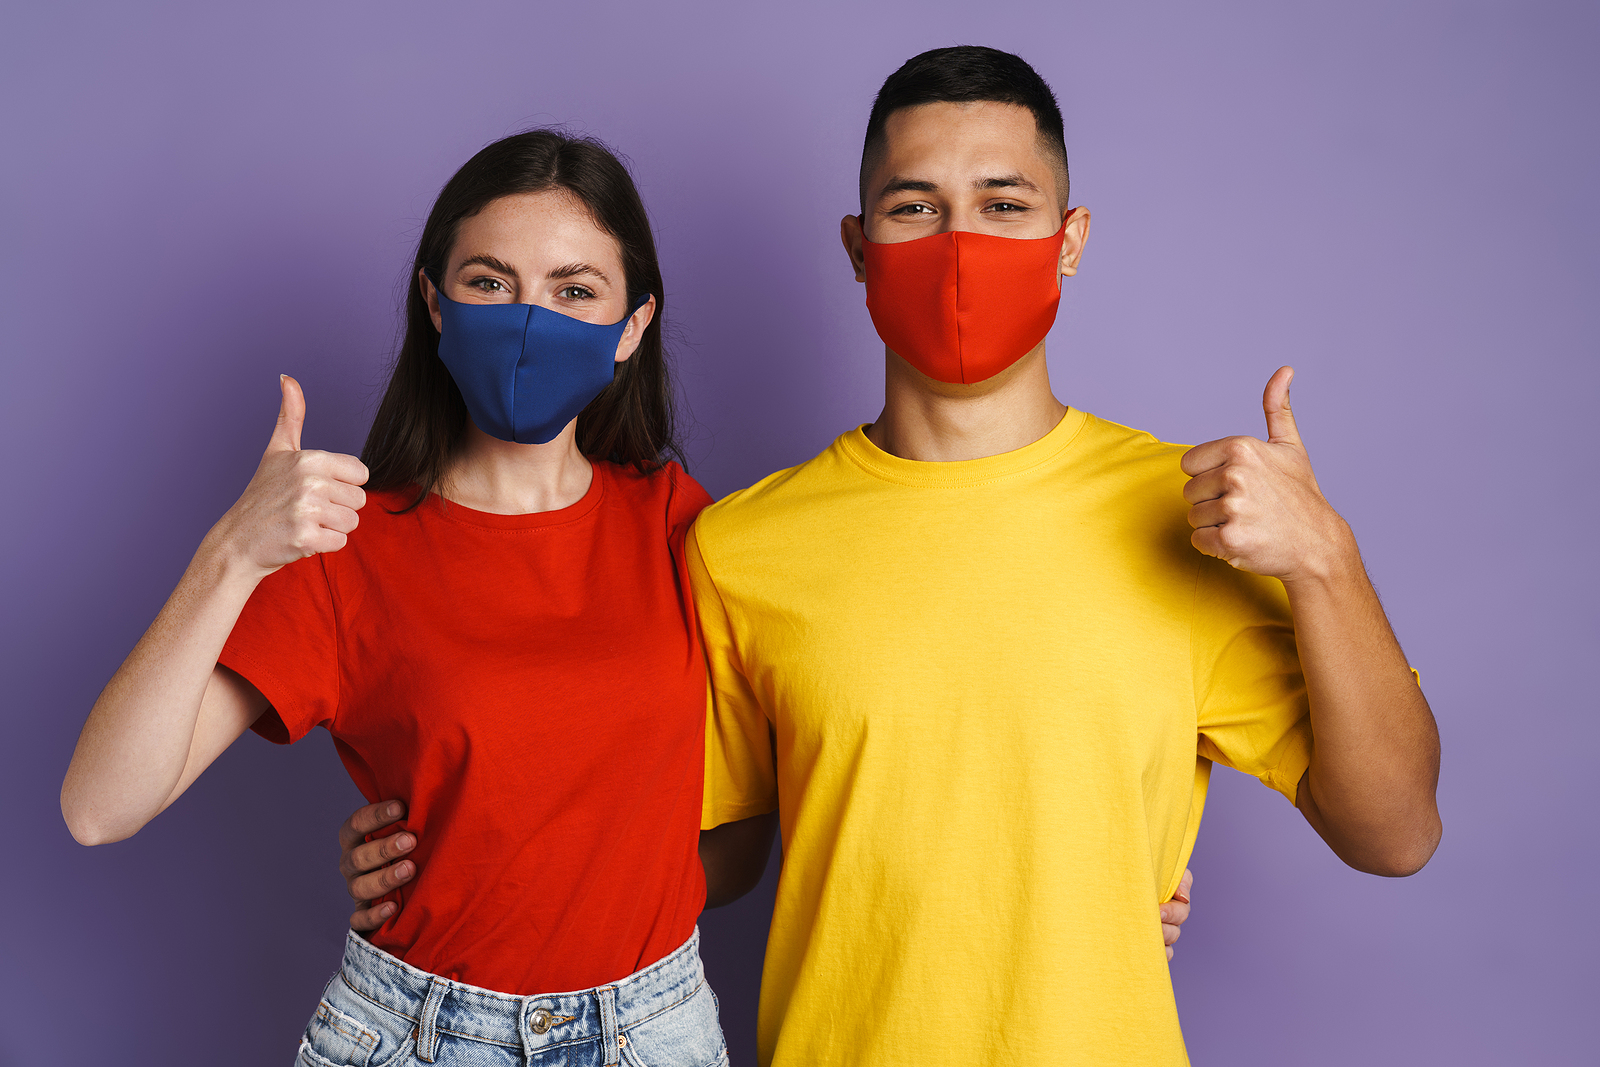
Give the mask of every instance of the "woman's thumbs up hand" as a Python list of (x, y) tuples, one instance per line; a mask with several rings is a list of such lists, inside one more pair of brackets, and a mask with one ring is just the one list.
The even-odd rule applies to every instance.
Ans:
[(358, 513), (367, 500), (362, 486), (368, 479), (368, 469), (354, 456), (299, 448), (305, 413), (305, 398), (297, 380), (281, 374), (282, 400), (277, 422), (257, 470), (244, 492), (209, 535), (220, 540), (228, 555), (264, 576), (300, 558), (341, 549), (359, 522)]

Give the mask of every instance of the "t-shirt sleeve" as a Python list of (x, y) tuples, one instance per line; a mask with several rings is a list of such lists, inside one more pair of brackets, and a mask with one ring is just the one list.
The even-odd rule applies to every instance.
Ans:
[(700, 512), (712, 503), (712, 499), (705, 489), (676, 463), (669, 461), (666, 467), (671, 486), (667, 517), (669, 535), (675, 545), (681, 544), (688, 529)]
[(1304, 677), (1298, 654), (1287, 596), (1281, 582), (1234, 569), (1208, 556), (1199, 562), (1192, 635), (1194, 686), (1199, 734), (1198, 755), (1254, 776), (1295, 803), (1299, 781), (1309, 765), (1313, 742)]
[(332, 727), (340, 694), (335, 606), (322, 554), (295, 561), (265, 578), (251, 595), (217, 661), (246, 678), (266, 697), (271, 707), (254, 723), (253, 730), (275, 743), (288, 744), (298, 740), (316, 726)]
[(690, 578), (707, 661), (708, 693), (704, 786), (701, 829), (706, 829), (777, 810), (778, 799), (770, 723), (747, 678), (721, 593), (702, 555), (696, 527), (690, 529), (686, 544)]

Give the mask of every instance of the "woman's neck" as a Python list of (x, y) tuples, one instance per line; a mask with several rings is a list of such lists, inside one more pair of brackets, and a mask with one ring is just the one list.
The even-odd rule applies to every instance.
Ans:
[(575, 445), (575, 420), (550, 442), (543, 444), (520, 444), (493, 439), (469, 421), (466, 436), (436, 490), (445, 498), (472, 509), (495, 514), (524, 514), (553, 511), (572, 506), (586, 494), (593, 479), (593, 468)]

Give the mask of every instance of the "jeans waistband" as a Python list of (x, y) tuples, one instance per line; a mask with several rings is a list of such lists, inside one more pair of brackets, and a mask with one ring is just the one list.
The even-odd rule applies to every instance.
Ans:
[(445, 1033), (520, 1049), (530, 1054), (567, 1044), (601, 1037), (607, 1063), (615, 1062), (619, 1031), (637, 1025), (693, 996), (704, 980), (696, 930), (682, 946), (658, 962), (613, 983), (581, 991), (515, 996), (460, 983), (413, 967), (350, 931), (338, 979), (361, 997), (417, 1024), (418, 1058), (431, 1063), (438, 1034)]

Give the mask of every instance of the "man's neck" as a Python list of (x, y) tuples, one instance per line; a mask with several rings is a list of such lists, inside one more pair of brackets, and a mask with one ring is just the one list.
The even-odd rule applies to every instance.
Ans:
[(886, 351), (886, 405), (877, 420), (865, 431), (870, 441), (880, 449), (901, 458), (929, 462), (948, 462), (981, 458), (1017, 450), (1047, 435), (1060, 421), (1067, 409), (1051, 392), (1043, 343), (999, 375), (974, 385), (952, 385), (928, 379), (891, 351)]

